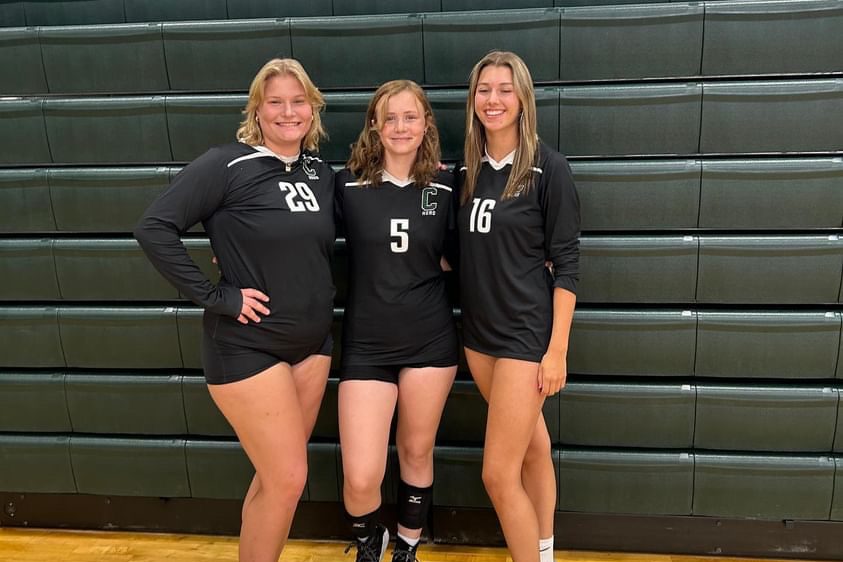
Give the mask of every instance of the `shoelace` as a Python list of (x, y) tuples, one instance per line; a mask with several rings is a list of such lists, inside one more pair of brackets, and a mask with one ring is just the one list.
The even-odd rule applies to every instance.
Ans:
[(393, 553), (392, 562), (420, 562), (415, 555), (415, 550), (395, 550)]
[(375, 541), (370, 538), (367, 542), (362, 542), (355, 540), (350, 543), (344, 550), (344, 554), (347, 554), (352, 548), (356, 546), (358, 551), (357, 558), (356, 557), (357, 562), (380, 562), (380, 547), (374, 545)]

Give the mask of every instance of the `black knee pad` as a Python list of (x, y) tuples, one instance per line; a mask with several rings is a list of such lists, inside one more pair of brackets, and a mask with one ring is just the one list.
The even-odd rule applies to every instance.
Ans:
[(423, 528), (426, 522), (430, 506), (432, 502), (432, 486), (422, 488), (410, 485), (401, 480), (399, 484), (398, 493), (398, 520), (399, 524), (408, 529), (419, 529)]

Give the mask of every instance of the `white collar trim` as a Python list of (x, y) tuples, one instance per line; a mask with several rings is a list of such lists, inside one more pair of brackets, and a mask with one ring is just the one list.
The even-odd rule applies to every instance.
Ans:
[(252, 147), (256, 150), (266, 155), (273, 156), (278, 159), (287, 164), (291, 164), (297, 162), (300, 156), (300, 153), (293, 156), (286, 156), (280, 155), (276, 153), (267, 147), (263, 145), (257, 145)]
[(388, 182), (393, 184), (399, 187), (405, 187), (414, 183), (414, 179), (411, 177), (406, 180), (399, 179), (391, 174), (384, 169), (382, 172), (382, 182)]
[(507, 165), (512, 165), (514, 161), (515, 154), (517, 149), (515, 149), (502, 158), (499, 162), (490, 156), (486, 148), (483, 149), (485, 154), (481, 161), (484, 162), (488, 162), (492, 168), (498, 171), (502, 169)]

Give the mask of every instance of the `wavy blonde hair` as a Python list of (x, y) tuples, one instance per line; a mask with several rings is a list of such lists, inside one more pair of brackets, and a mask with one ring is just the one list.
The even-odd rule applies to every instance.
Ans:
[(533, 167), (537, 160), (539, 141), (537, 134), (537, 115), (533, 83), (529, 70), (523, 60), (514, 53), (506, 51), (492, 51), (483, 57), (471, 70), (466, 109), (466, 128), (464, 150), (464, 158), (466, 169), (465, 183), (462, 188), (461, 203), (466, 203), (473, 195), (480, 170), (486, 143), (486, 132), (475, 112), (475, 97), (481, 72), (488, 66), (508, 67), (512, 71), (514, 89), (521, 105), (521, 114), (518, 127), (519, 139), (509, 177), (501, 198), (506, 199), (511, 198), (522, 189), (526, 191), (532, 187), (534, 175)]
[(416, 186), (422, 187), (428, 185), (436, 176), (441, 155), (439, 136), (431, 106), (422, 88), (411, 80), (394, 80), (382, 84), (375, 92), (368, 106), (364, 127), (353, 146), (350, 157), (346, 165), (355, 177), (363, 183), (368, 182), (375, 185), (381, 182), (381, 173), (384, 169), (385, 151), (380, 135), (386, 117), (388, 100), (393, 96), (405, 91), (411, 92), (420, 104), (424, 115), (425, 132), (411, 172)]
[(324, 98), (300, 63), (294, 59), (271, 59), (258, 72), (251, 83), (248, 100), (243, 112), (244, 118), (239, 127), (236, 134), (237, 140), (253, 146), (264, 144), (263, 133), (257, 120), (257, 111), (264, 100), (265, 85), (272, 78), (282, 75), (288, 75), (297, 79), (301, 84), (305, 92), (306, 99), (312, 108), (313, 118), (309, 129), (302, 142), (304, 148), (313, 152), (318, 151), (319, 142), (327, 137), (321, 121), (321, 112), (325, 106)]

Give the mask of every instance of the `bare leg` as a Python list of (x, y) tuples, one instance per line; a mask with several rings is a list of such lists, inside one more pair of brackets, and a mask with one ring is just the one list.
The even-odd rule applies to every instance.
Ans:
[[(306, 437), (308, 442), (314, 427), (326, 386), (330, 370), (331, 358), (327, 356), (315, 354), (292, 366), (292, 373), (302, 414)], [(241, 517), (245, 518), (245, 514), (250, 505), (252, 500), (260, 488), (260, 479), (257, 471), (244, 498)]]
[(550, 437), (543, 416), (540, 416), (526, 453), (522, 470), (522, 481), (525, 489), (535, 509), (539, 524), (540, 538), (548, 538), (554, 535), (554, 518), (557, 497), (556, 470), (553, 463)]
[(296, 364), (292, 368), (299, 403), (301, 408), (303, 421), (307, 439), (309, 440), (316, 422), (326, 387), (331, 365), (331, 357), (324, 355), (312, 355)]
[(353, 516), (366, 515), (381, 506), (381, 486), (385, 472), (387, 458), (389, 431), (399, 389), (395, 384), (371, 380), (348, 380), (340, 383), (338, 401), (340, 438), (344, 478), (343, 497), (346, 510)]
[[(400, 373), (398, 399), (398, 420), (396, 440), (399, 458), (401, 478), (407, 483), (419, 487), (429, 487), (433, 481), (433, 451), (436, 435), (445, 403), (456, 375), (456, 366), (443, 368), (406, 368)], [(419, 538), (423, 529), (408, 529), (399, 524), (398, 531), (407, 538)]]
[[(551, 469), (549, 473), (533, 475), (527, 470), (531, 477), (552, 477), (553, 492), (550, 498), (532, 498), (523, 484), (524, 462), (539, 460), (540, 450), (533, 456), (528, 449), (542, 444), (534, 438), (540, 425), (539, 421), (543, 399), (536, 389), (537, 363), (507, 359), (497, 359), (466, 348), (466, 356), (473, 376), (481, 392), (490, 404), (484, 452), (483, 479), (499, 518), (514, 562), (532, 562), (538, 560), (538, 546), (541, 517), (539, 511), (547, 511), (546, 504), (550, 504), (549, 526), (552, 530), (552, 511), (555, 506), (555, 477), (549, 452), (549, 438), (545, 450)], [(530, 493), (541, 493), (549, 488), (546, 482), (539, 486), (530, 485)]]
[[(554, 518), (557, 493), (555, 468), (552, 460), (550, 439), (543, 416), (540, 416), (534, 433), (529, 444), (522, 469), (522, 480), (527, 493), (536, 510), (541, 538), (548, 538), (554, 534)], [(482, 395), (487, 401), (491, 390), (494, 358), (466, 349), (466, 355), (474, 379)]]
[(244, 502), (239, 548), (241, 562), (276, 562), (285, 544), (296, 507), (306, 483), (307, 467), (306, 430), (291, 367), (285, 363), (280, 363), (252, 377), (226, 385), (210, 385), (209, 390), (215, 402), (234, 429), (246, 453), (256, 470), (256, 477), (249, 491), (248, 502)]

